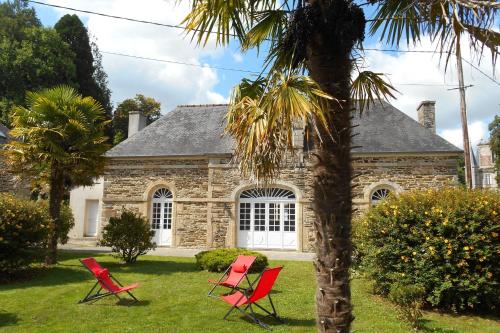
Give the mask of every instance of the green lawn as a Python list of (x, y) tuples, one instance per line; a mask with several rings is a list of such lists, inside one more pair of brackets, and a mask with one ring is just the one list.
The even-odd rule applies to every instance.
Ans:
[[(221, 319), (229, 308), (225, 303), (205, 296), (209, 287), (206, 280), (217, 275), (197, 270), (193, 258), (155, 257), (149, 256), (141, 257), (137, 263), (130, 266), (120, 264), (109, 255), (98, 255), (97, 259), (124, 283), (140, 282), (140, 286), (134, 293), (142, 302), (130, 306), (116, 304), (116, 300), (110, 297), (92, 304), (76, 304), (93, 284), (91, 276), (76, 259), (86, 255), (77, 253), (63, 253), (61, 262), (55, 268), (38, 272), (33, 280), (0, 286), (0, 332), (7, 332), (183, 332), (264, 332), (261, 328), (249, 322), (239, 315), (234, 313), (227, 321)], [(311, 262), (290, 262), (274, 261), (270, 264), (285, 266), (277, 282), (273, 296), (278, 311), (285, 320), (286, 324), (279, 324), (270, 319), (264, 320), (272, 325), (275, 332), (315, 332), (314, 309), (314, 276)], [(387, 301), (369, 294), (369, 282), (356, 278), (353, 282), (353, 297), (356, 318), (354, 328), (355, 332), (412, 332), (397, 319), (394, 309)], [(445, 333), (474, 332), (486, 333), (500, 332), (500, 321), (476, 317), (442, 315), (435, 313), (425, 313), (425, 331)]]

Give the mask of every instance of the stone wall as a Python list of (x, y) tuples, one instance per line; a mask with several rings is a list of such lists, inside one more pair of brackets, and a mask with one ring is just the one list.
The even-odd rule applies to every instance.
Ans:
[[(242, 191), (253, 186), (251, 182), (242, 178), (237, 168), (230, 163), (229, 157), (221, 157), (216, 159), (132, 159), (128, 160), (112, 159), (108, 161), (104, 178), (104, 187), (102, 225), (106, 224), (109, 217), (115, 215), (124, 207), (132, 208), (149, 217), (150, 199), (155, 190), (160, 187), (167, 187), (173, 192), (174, 198), (173, 225), (173, 246), (193, 248), (236, 247), (237, 199)], [(456, 156), (436, 155), (358, 156), (354, 163), (354, 170), (360, 176), (354, 180), (355, 187), (354, 205), (363, 209), (369, 207), (371, 193), (375, 188), (385, 187), (397, 192), (417, 188), (439, 187), (456, 184)], [(297, 234), (300, 251), (312, 251), (314, 242), (314, 213), (311, 205), (313, 180), (310, 162), (306, 159), (302, 166), (293, 165), (283, 170), (276, 184), (293, 189), (297, 196)]]

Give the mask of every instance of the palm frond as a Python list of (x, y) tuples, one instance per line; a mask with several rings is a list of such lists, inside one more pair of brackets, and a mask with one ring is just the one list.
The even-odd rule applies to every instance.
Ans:
[(277, 174), (287, 154), (293, 153), (293, 128), (298, 123), (304, 124), (312, 119), (321, 126), (328, 130), (326, 113), (328, 109), (328, 103), (336, 100), (322, 91), (317, 84), (310, 77), (299, 75), (295, 72), (289, 73), (279, 73), (275, 72), (268, 80), (266, 86), (261, 78), (257, 82), (244, 81), (234, 89), (230, 106), (227, 116), (226, 133), (230, 134), (236, 141), (235, 150), (235, 157), (239, 162), (242, 173), (247, 176), (266, 181), (273, 179)]
[(287, 21), (287, 15), (285, 11), (277, 9), (267, 10), (255, 13), (252, 20), (256, 22), (246, 35), (242, 45), (242, 50), (247, 50), (254, 47), (259, 47), (264, 41), (269, 40), (273, 43), (277, 43), (282, 38)]
[(104, 111), (100, 104), (91, 98), (83, 98), (72, 88), (64, 85), (53, 88), (27, 94), (27, 107), (18, 107), (13, 109), (12, 122), (14, 127), (10, 133), (15, 140), (6, 146), (7, 160), (13, 171), (36, 176), (36, 172), (50, 168), (54, 161), (64, 169), (63, 173), (69, 178), (79, 179), (86, 181), (98, 175), (103, 170), (104, 164), (103, 154), (108, 148), (104, 134)]
[(454, 54), (462, 34), (466, 33), (469, 38), (470, 46), (480, 58), (485, 48), (491, 52), (493, 65), (495, 65), (500, 44), (500, 39), (494, 29), (494, 23), (500, 9), (500, 4), (496, 1), (461, 0), (422, 1), (418, 0), (387, 0), (383, 1), (372, 1), (378, 3), (375, 17), (370, 28), (370, 33), (374, 34), (381, 29), (381, 40), (398, 47), (404, 39), (407, 44), (418, 42), (424, 34), (429, 34), (432, 40), (438, 44), (438, 51), (441, 55), (446, 57), (446, 66), (451, 55)]
[(201, 45), (206, 45), (212, 33), (216, 35), (216, 43), (219, 45), (227, 45), (231, 37), (236, 37), (243, 41), (250, 16), (250, 9), (248, 1), (240, 0), (229, 1), (221, 0), (192, 0), (192, 9), (182, 22), (186, 27), (186, 31), (192, 33), (193, 40), (197, 35), (197, 43)]
[(391, 98), (395, 98), (394, 92), (398, 92), (388, 81), (384, 80), (384, 73), (377, 73), (370, 71), (361, 71), (351, 84), (351, 95), (353, 100), (357, 102), (360, 114), (371, 107), (375, 102), (384, 100), (387, 101)]

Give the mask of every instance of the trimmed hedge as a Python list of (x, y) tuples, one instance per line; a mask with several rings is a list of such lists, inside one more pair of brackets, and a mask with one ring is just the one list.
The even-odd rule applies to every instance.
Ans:
[(263, 271), (268, 265), (268, 260), (266, 256), (258, 252), (243, 249), (233, 248), (226, 248), (222, 249), (217, 249), (206, 251), (202, 251), (195, 255), (197, 265), (200, 269), (212, 272), (222, 272), (226, 270), (236, 258), (239, 255), (252, 255), (257, 257), (250, 269), (250, 273), (258, 273)]
[(50, 218), (47, 210), (37, 202), (20, 199), (8, 194), (0, 194), (0, 275), (7, 277), (16, 272), (27, 268), (29, 265), (42, 259), (45, 253), (50, 225)]
[(375, 283), (376, 291), (387, 295), (393, 283), (410, 284), (424, 285), (427, 304), (438, 308), (456, 310), (482, 310), (493, 311), (500, 306), (500, 244), (499, 240), (500, 228), (500, 194), (492, 191), (473, 190), (469, 191), (457, 187), (435, 190), (406, 192), (397, 197), (390, 197), (371, 209), (356, 227), (356, 247), (364, 256), (363, 261)]

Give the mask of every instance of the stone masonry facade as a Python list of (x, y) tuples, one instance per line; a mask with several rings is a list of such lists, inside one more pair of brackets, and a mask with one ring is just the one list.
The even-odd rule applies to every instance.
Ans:
[[(237, 167), (231, 164), (229, 156), (215, 156), (210, 158), (109, 158), (105, 173), (101, 226), (105, 225), (110, 217), (118, 215), (123, 207), (135, 210), (150, 219), (151, 201), (153, 193), (159, 188), (164, 187), (169, 189), (173, 194), (172, 247), (189, 248), (207, 248), (236, 247), (238, 217), (237, 212), (239, 194), (244, 190), (256, 186), (250, 182), (242, 178)], [(397, 193), (405, 190), (432, 188), (455, 185), (457, 178), (456, 161), (457, 155), (452, 153), (366, 155), (357, 155), (354, 164), (354, 170), (359, 175), (354, 181), (355, 188), (354, 205), (362, 210), (369, 207), (371, 193), (380, 188), (387, 188)], [(297, 212), (296, 223), (297, 227), (298, 251), (312, 251), (314, 242), (312, 198), (313, 177), (310, 169), (311, 163), (306, 159), (305, 163), (284, 168), (280, 177), (276, 182), (276, 186), (292, 190), (296, 196)]]

